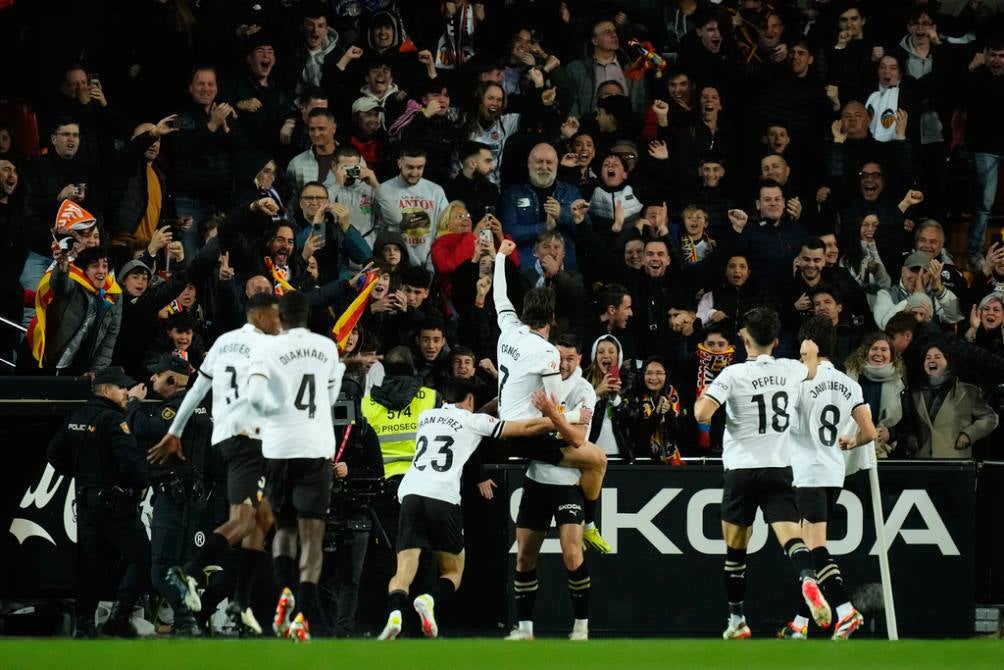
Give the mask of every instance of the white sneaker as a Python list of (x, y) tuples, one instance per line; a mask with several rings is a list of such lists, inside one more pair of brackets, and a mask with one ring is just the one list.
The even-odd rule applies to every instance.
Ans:
[(522, 641), (533, 640), (534, 638), (533, 634), (523, 630), (517, 628), (512, 630), (505, 640), (512, 641)]
[(435, 619), (434, 612), (434, 600), (429, 594), (421, 594), (413, 602), (413, 607), (420, 617), (422, 630), (423, 634), (428, 638), (436, 638), (438, 635), (438, 626)]
[(391, 640), (396, 639), (401, 632), (402, 628), (402, 618), (400, 614), (395, 612), (389, 616), (385, 627), (378, 637), (378, 640)]
[(574, 628), (569, 635), (569, 640), (574, 641), (588, 641), (589, 637), (588, 628)]
[(737, 624), (733, 624), (730, 619), (727, 629), (722, 634), (723, 639), (747, 639), (751, 637), (751, 631), (744, 618), (743, 620)]

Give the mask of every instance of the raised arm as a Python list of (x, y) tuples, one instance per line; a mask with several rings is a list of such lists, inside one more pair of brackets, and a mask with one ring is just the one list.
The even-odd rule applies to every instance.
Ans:
[(516, 247), (515, 243), (510, 240), (504, 240), (501, 244), (496, 254), (493, 281), (493, 298), (497, 314), (500, 316), (506, 311), (515, 312), (514, 306), (508, 297), (507, 292), (507, 286), (505, 274), (505, 265), (507, 257), (515, 251)]

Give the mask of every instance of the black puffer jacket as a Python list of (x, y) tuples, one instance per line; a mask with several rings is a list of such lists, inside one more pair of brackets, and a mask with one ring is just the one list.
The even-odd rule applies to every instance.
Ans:
[[(144, 153), (156, 141), (150, 133), (146, 132), (135, 137), (116, 155), (112, 185), (112, 205), (107, 225), (108, 233), (112, 236), (118, 233), (133, 233), (145, 215), (149, 196), (146, 170), (147, 162)], [(163, 198), (162, 203), (161, 218), (169, 218), (165, 210), (172, 201), (166, 197), (168, 193), (166, 175), (155, 160), (153, 168), (159, 182)]]

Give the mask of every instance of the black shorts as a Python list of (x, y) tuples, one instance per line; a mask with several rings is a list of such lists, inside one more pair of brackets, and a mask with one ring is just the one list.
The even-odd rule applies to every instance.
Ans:
[(723, 521), (745, 527), (752, 527), (758, 506), (763, 512), (764, 519), (768, 524), (778, 522), (791, 522), (798, 523), (800, 519), (792, 486), (793, 477), (791, 467), (767, 468), (726, 470), (724, 474), (724, 489), (721, 507), (721, 517)]
[(543, 484), (528, 478), (524, 480), (522, 496), (516, 522), (517, 528), (524, 528), (540, 532), (548, 532), (553, 517), (558, 527), (568, 524), (577, 525), (584, 523), (584, 497), (579, 486)]
[(405, 496), (401, 503), (397, 541), (396, 546), (398, 551), (415, 548), (429, 549), (435, 551), (459, 555), (464, 549), (463, 522), (460, 506), (441, 500), (419, 495), (411, 494)]
[(327, 458), (294, 458), (290, 459), (266, 459), (266, 489), (278, 529), (295, 526), (297, 518), (310, 519), (326, 519), (330, 503), (332, 483), (332, 469), (331, 460)]
[(510, 438), (502, 440), (508, 451), (509, 455), (538, 461), (554, 465), (559, 465), (565, 456), (560, 449), (569, 446), (566, 442), (551, 435), (543, 435), (530, 437)]
[(819, 523), (828, 521), (832, 514), (842, 489), (841, 487), (797, 487), (795, 490), (797, 507), (802, 519), (811, 523)]
[(264, 464), (261, 441), (240, 435), (225, 439), (217, 445), (227, 473), (227, 502), (232, 505), (240, 504), (249, 499), (256, 508), (259, 504), (260, 480), (264, 473)]

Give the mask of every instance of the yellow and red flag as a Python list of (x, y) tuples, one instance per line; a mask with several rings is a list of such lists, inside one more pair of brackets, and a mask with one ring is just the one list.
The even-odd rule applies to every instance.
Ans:
[(370, 295), (379, 277), (379, 272), (369, 271), (359, 279), (360, 284), (359, 293), (348, 307), (338, 319), (332, 329), (331, 334), (337, 345), (340, 354), (344, 352), (347, 343), (353, 329), (363, 314)]

